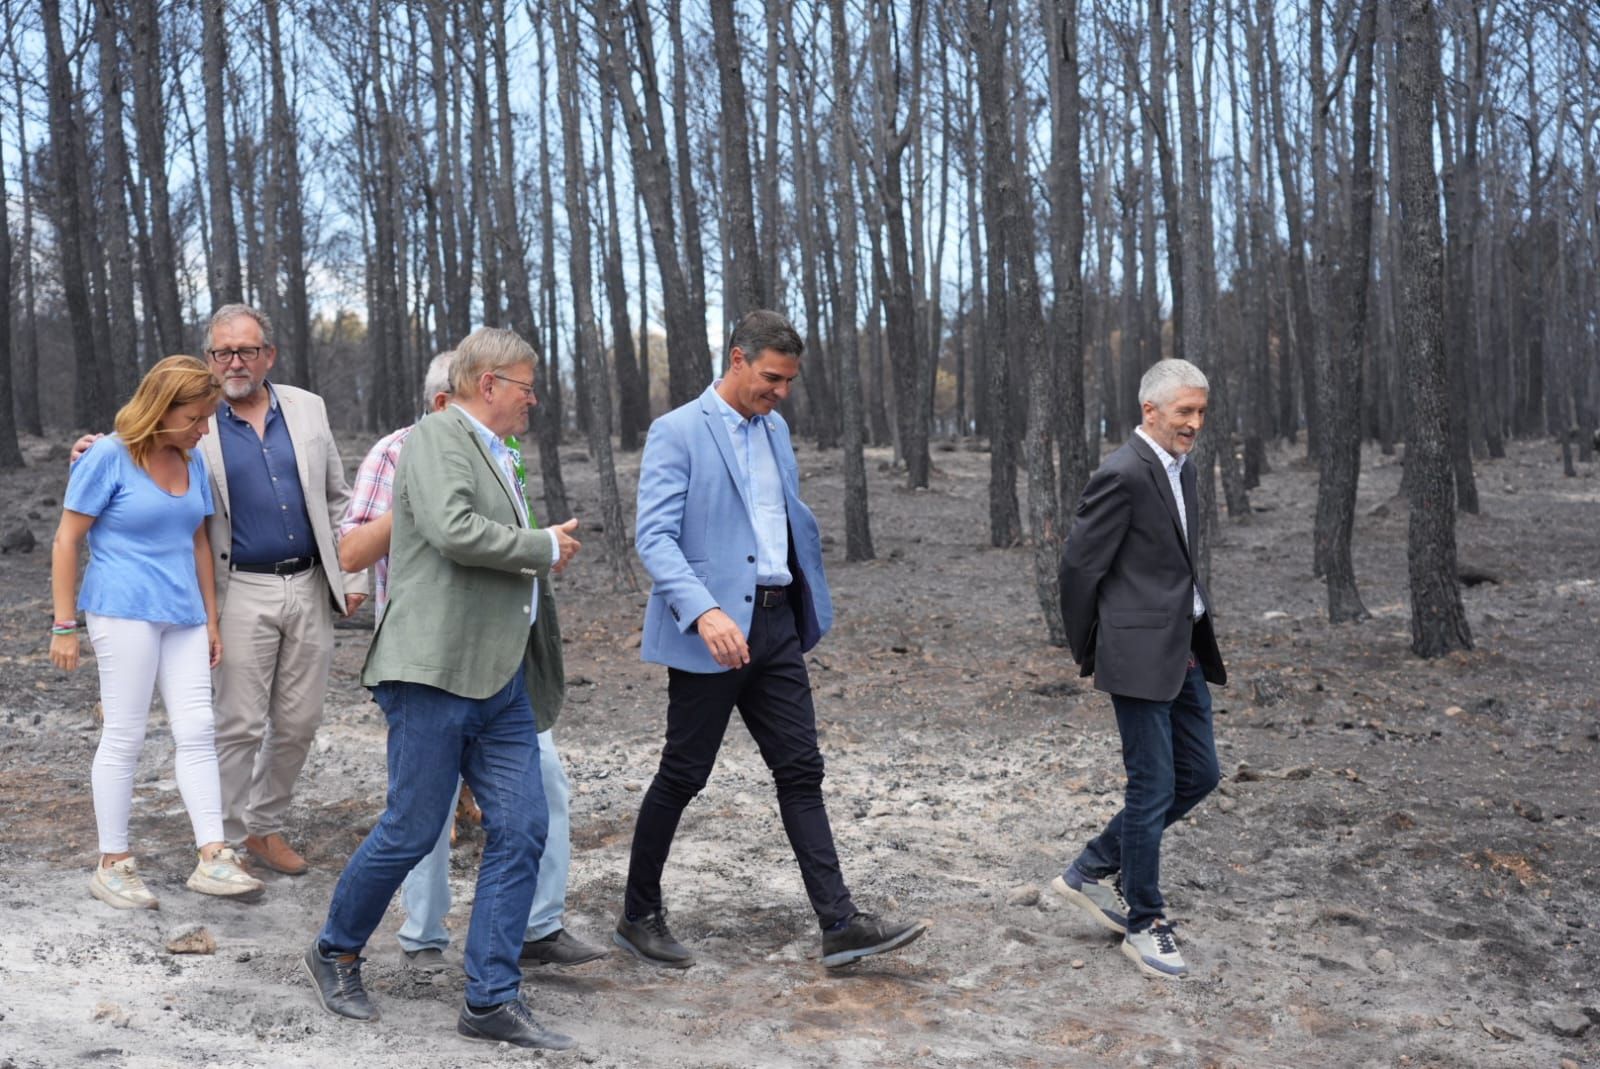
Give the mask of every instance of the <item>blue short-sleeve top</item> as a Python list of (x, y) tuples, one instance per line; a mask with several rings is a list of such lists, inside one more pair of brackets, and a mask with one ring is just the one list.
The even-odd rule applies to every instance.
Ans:
[(78, 608), (101, 615), (189, 626), (207, 622), (195, 565), (194, 538), (196, 529), (214, 510), (206, 468), (198, 449), (190, 453), (187, 490), (181, 495), (169, 494), (135, 461), (120, 438), (110, 434), (96, 442), (73, 467), (65, 494), (64, 508), (96, 518), (88, 532), (90, 555), (78, 601)]

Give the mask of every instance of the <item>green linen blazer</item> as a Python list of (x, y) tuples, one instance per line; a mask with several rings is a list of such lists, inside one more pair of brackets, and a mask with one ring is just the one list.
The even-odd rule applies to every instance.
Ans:
[[(388, 605), (370, 645), (361, 680), (368, 687), (385, 681), (422, 683), (475, 701), (491, 697), (521, 666), (539, 731), (549, 730), (559, 715), (565, 691), (561, 632), (548, 572), (553, 562), (550, 533), (526, 526), (509, 486), (469, 419), (454, 406), (421, 419), (402, 448), (395, 472)], [(539, 578), (539, 606), (533, 628), (527, 626), (532, 579)]]

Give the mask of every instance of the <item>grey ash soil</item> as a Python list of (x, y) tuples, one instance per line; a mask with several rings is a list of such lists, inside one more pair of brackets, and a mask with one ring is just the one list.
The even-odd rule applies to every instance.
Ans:
[[(1212, 584), (1233, 685), (1216, 692), (1223, 787), (1169, 835), (1163, 883), (1195, 976), (1177, 985), (1139, 977), (1108, 937), (1053, 900), (1048, 881), (1119, 803), (1121, 759), (1109, 705), (1044, 638), (1023, 550), (987, 547), (987, 456), (964, 446), (938, 451), (932, 490), (908, 494), (877, 451), (870, 456), (876, 562), (844, 563), (839, 455), (801, 448), (804, 489), (823, 521), (838, 624), (811, 658), (835, 829), (852, 887), (864, 907), (931, 918), (935, 928), (906, 952), (828, 974), (760, 759), (743, 728), (734, 727), (709, 788), (687, 813), (665, 884), (674, 927), (702, 961), (683, 974), (652, 971), (619, 954), (572, 972), (530, 971), (524, 990), (538, 1017), (580, 1038), (581, 1050), (541, 1061), (612, 1067), (1037, 1066), (1446, 1067), (1599, 1065), (1600, 717), (1600, 477), (1562, 478), (1557, 449), (1539, 442), (1478, 467), (1484, 514), (1460, 519), (1461, 562), (1496, 578), (1464, 591), (1477, 650), (1426, 664), (1408, 655), (1404, 508), (1396, 459), (1367, 455), (1354, 545), (1370, 622), (1330, 628), (1309, 563), (1314, 474), (1287, 452), (1276, 453), (1248, 524), (1224, 523)], [(0, 514), (33, 530), (41, 549), (0, 560), (0, 1066), (448, 1066), (523, 1062), (536, 1057), (456, 1038), (459, 978), (419, 982), (398, 966), (393, 912), (372, 942), (366, 973), (384, 1020), (364, 1027), (322, 1013), (297, 967), (343, 862), (383, 806), (383, 722), (356, 681), (367, 631), (342, 627), (325, 725), (300, 786), (290, 828), (314, 864), (306, 878), (272, 877), (258, 906), (202, 900), (181, 887), (192, 861), (163, 719), (155, 714), (140, 770), (133, 830), (144, 870), (163, 900), (160, 913), (117, 914), (86, 893), (95, 842), (87, 776), (96, 740), (94, 667), (65, 679), (47, 662), (48, 540), (58, 513), (65, 454), (58, 444), (29, 441), (32, 469), (0, 478)], [(611, 592), (597, 532), (587, 532), (585, 553), (559, 585), (572, 696), (557, 733), (575, 790), (569, 926), (588, 939), (606, 939), (620, 901), (633, 814), (654, 767), (663, 718), (664, 672), (636, 660), (642, 595)], [(479, 841), (469, 834), (455, 853), (453, 930), (464, 931)], [(214, 957), (169, 956), (164, 936), (185, 922), (204, 922), (220, 944)], [(566, 468), (580, 516), (598, 517), (594, 468), (571, 446)], [(630, 497), (638, 456), (618, 458)], [(368, 443), (349, 437), (343, 448), (352, 467)]]

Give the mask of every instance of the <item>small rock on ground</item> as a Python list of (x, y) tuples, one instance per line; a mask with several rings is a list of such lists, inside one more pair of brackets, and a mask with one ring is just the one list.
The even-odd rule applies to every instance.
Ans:
[(216, 951), (216, 943), (214, 938), (204, 925), (185, 925), (168, 933), (166, 948), (172, 954), (195, 954), (210, 955)]

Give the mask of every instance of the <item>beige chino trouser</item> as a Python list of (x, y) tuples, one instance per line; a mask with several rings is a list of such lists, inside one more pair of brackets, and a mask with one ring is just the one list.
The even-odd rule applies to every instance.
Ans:
[(217, 751), (225, 838), (236, 845), (248, 835), (281, 834), (293, 787), (321, 720), (333, 652), (334, 610), (323, 568), (319, 565), (289, 577), (232, 572), (219, 618), (224, 655), (213, 675)]

